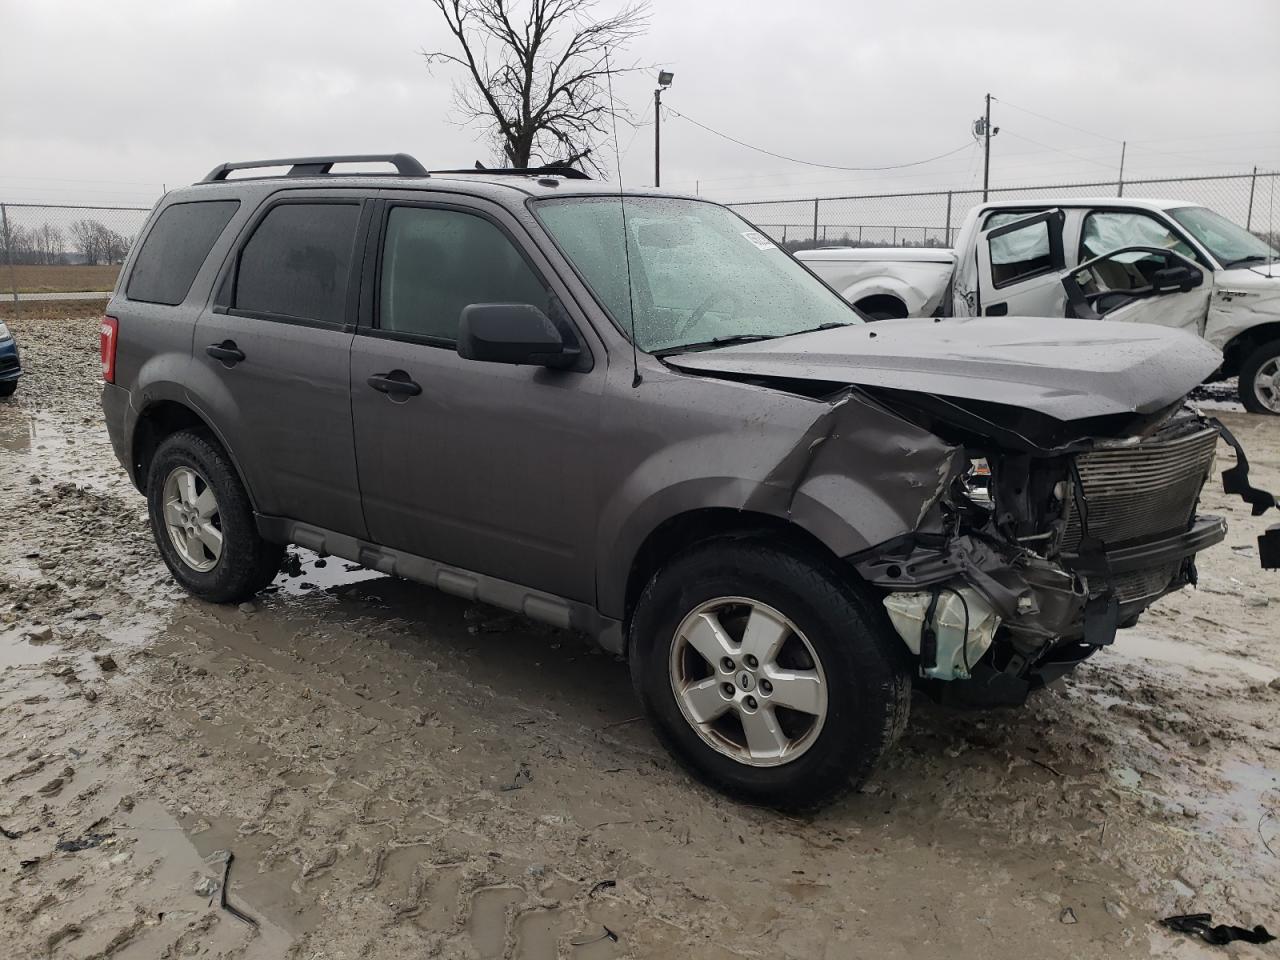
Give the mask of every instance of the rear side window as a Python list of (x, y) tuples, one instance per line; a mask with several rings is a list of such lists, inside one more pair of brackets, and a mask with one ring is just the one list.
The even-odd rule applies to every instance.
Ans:
[(251, 313), (340, 324), (346, 319), (346, 294), (357, 224), (361, 208), (358, 202), (348, 203), (283, 203), (271, 209), (257, 227), (240, 254), (233, 308)]
[(989, 247), (992, 277), (994, 286), (999, 288), (1049, 272), (1053, 268), (1049, 224), (1043, 220), (1023, 228), (989, 239)]
[(138, 254), (126, 288), (126, 295), (130, 300), (175, 306), (185, 300), (196, 275), (215, 242), (238, 208), (239, 200), (217, 200), (174, 204), (163, 211), (148, 234)]
[(396, 207), (389, 214), (383, 255), (379, 305), (379, 328), (449, 342), (457, 339), (461, 311), (469, 305), (479, 303), (527, 303), (548, 311), (549, 292), (512, 243), (498, 227), (479, 216), (443, 209)]

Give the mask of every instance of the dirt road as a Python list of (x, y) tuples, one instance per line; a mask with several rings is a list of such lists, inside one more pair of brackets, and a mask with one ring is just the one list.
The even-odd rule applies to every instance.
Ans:
[[(1204, 508), (1231, 518), (1229, 541), (1203, 558), (1201, 588), (1166, 599), (1070, 680), (1018, 712), (950, 713), (917, 698), (909, 730), (892, 758), (863, 792), (808, 820), (740, 806), (695, 784), (669, 761), (637, 714), (624, 666), (579, 638), (306, 552), (254, 606), (219, 608), (189, 599), (172, 586), (146, 529), (144, 503), (112, 457), (97, 407), (96, 320), (16, 321), (29, 373), (14, 400), (0, 403), (0, 838), (0, 954), (18, 957), (558, 958), (882, 958), (1271, 956), (1276, 946), (1217, 949), (1168, 934), (1152, 922), (1172, 912), (1211, 911), (1218, 920), (1280, 929), (1280, 575), (1259, 571), (1254, 540), (1263, 523), (1213, 489)], [(1265, 485), (1280, 490), (1280, 422), (1227, 413)], [(219, 904), (229, 850), (228, 902), (253, 924)]]

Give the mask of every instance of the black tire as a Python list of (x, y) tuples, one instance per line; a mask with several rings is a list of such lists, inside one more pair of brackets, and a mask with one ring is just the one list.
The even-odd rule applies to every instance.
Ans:
[(15, 379), (7, 381), (0, 382), (0, 398), (5, 398), (13, 395), (16, 391), (19, 382)]
[[(792, 811), (815, 810), (862, 784), (907, 724), (911, 687), (909, 655), (881, 607), (822, 557), (752, 539), (724, 539), (706, 542), (677, 557), (655, 575), (641, 594), (632, 621), (629, 650), (632, 679), (643, 706), (662, 743), (700, 780), (739, 799)], [(816, 739), (794, 759), (775, 766), (752, 766), (710, 747), (679, 708), (671, 677), (670, 660), (676, 632), (687, 615), (704, 603), (720, 597), (744, 597), (766, 604), (789, 619), (806, 636), (826, 679), (827, 713)]]
[[(285, 547), (262, 540), (257, 530), (249, 498), (225, 452), (211, 436), (200, 430), (182, 430), (171, 435), (161, 443), (151, 462), (146, 487), (151, 528), (162, 557), (176, 580), (189, 592), (200, 599), (217, 603), (233, 603), (247, 600), (270, 583), (281, 568)], [(192, 468), (208, 485), (216, 495), (222, 539), (221, 553), (212, 569), (202, 572), (189, 565), (178, 553), (166, 527), (163, 510), (163, 493), (166, 480), (172, 471), (180, 467)]]
[(1267, 406), (1257, 392), (1255, 386), (1255, 380), (1260, 369), (1269, 362), (1280, 360), (1280, 338), (1258, 346), (1248, 354), (1240, 368), (1238, 380), (1238, 393), (1241, 402), (1249, 412), (1267, 415), (1278, 415), (1280, 411)]

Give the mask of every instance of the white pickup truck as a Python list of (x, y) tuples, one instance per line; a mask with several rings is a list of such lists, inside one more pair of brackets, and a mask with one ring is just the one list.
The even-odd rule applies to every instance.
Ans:
[(803, 251), (796, 256), (867, 315), (876, 320), (912, 316), (1012, 315), (1033, 318), (1075, 317), (1159, 323), (1195, 332), (1223, 351), (1223, 363), (1213, 379), (1238, 377), (1240, 400), (1251, 412), (1280, 414), (1280, 254), (1257, 237), (1208, 208), (1174, 200), (1137, 199), (1125, 197), (1008, 201), (978, 205), (966, 217), (953, 248), (834, 248)]

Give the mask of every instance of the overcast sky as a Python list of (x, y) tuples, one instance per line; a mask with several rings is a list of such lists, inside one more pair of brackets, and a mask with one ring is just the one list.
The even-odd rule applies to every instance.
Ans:
[[(1122, 140), (1129, 140), (1125, 177), (1280, 169), (1280, 1), (1076, 0), (1072, 3), (806, 0), (654, 0), (649, 31), (630, 48), (630, 58), (672, 69), (676, 76), (664, 102), (709, 127), (776, 152), (821, 163), (858, 167), (907, 163), (963, 147), (945, 160), (892, 172), (845, 173), (790, 163), (751, 152), (670, 115), (663, 124), (663, 185), (726, 200), (959, 187), (981, 182), (981, 158), (968, 130), (988, 91), (1001, 100), (994, 106), (993, 186), (1115, 178)], [(428, 73), (417, 51), (449, 42), (438, 14), (427, 0), (109, 0), (0, 0), (0, 82), (6, 92), (0, 126), (0, 199), (152, 204), (162, 188), (198, 179), (219, 161), (316, 153), (408, 150), (429, 166), (465, 165), (492, 158), (483, 132), (458, 126), (451, 117), (450, 70)], [(619, 128), (623, 179), (629, 186), (652, 183), (652, 125)], [(621, 79), (613, 91), (638, 117), (651, 122), (653, 78), (648, 71)]]

